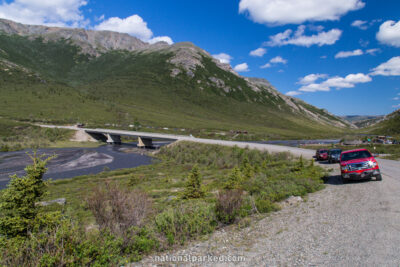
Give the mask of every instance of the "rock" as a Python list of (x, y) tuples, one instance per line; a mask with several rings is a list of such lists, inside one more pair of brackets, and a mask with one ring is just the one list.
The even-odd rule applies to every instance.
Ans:
[(177, 196), (169, 196), (166, 201), (169, 202), (175, 199), (177, 199)]
[(302, 197), (298, 196), (291, 196), (285, 200), (285, 202), (287, 205), (291, 205), (289, 206), (295, 205), (303, 201)]
[(66, 203), (66, 199), (64, 198), (58, 198), (60, 199), (56, 199), (48, 201), (44, 201), (35, 203), (36, 206), (48, 206), (55, 203), (61, 205), (65, 205)]

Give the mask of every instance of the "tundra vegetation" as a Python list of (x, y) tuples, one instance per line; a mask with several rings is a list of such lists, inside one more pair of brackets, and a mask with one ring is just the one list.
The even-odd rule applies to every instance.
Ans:
[[(180, 142), (163, 148), (155, 155), (154, 164), (137, 168), (103, 172), (97, 175), (85, 176), (45, 183), (42, 179), (47, 159), (33, 156), (33, 164), (27, 167), (27, 177), (13, 177), (7, 188), (1, 193), (0, 210), (0, 261), (2, 265), (21, 266), (116, 266), (139, 260), (146, 254), (160, 252), (174, 247), (183, 245), (190, 240), (206, 237), (215, 230), (230, 224), (239, 226), (249, 220), (248, 216), (258, 218), (269, 212), (280, 209), (277, 203), (292, 195), (302, 196), (323, 188), (322, 178), (325, 174), (322, 168), (315, 166), (310, 161), (294, 158), (288, 153), (272, 154), (254, 150), (184, 142)], [(56, 204), (43, 207), (34, 204), (42, 199), (47, 200), (65, 197), (68, 203), (63, 206)]]
[(24, 122), (20, 122), (0, 117), (0, 152), (5, 152), (19, 150), (28, 148), (37, 149), (35, 148), (56, 147), (64, 147), (87, 146), (95, 146), (99, 145), (98, 143), (80, 142), (74, 142), (70, 141), (75, 131), (70, 130), (53, 128), (43, 128)]

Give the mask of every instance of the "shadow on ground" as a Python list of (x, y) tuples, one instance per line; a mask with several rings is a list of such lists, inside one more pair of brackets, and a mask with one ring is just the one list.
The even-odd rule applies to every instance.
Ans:
[(347, 184), (360, 184), (368, 182), (372, 182), (376, 181), (372, 179), (368, 180), (350, 180), (343, 183), (340, 175), (332, 175), (330, 176), (324, 177), (323, 180), (325, 184), (336, 185), (340, 185), (344, 186)]

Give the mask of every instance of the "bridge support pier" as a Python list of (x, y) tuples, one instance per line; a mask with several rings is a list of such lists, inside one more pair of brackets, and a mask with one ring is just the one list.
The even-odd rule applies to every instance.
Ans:
[(121, 137), (120, 135), (106, 134), (107, 140), (105, 141), (109, 144), (121, 144)]
[(146, 137), (138, 137), (138, 145), (136, 145), (140, 148), (149, 148), (153, 147), (152, 138)]

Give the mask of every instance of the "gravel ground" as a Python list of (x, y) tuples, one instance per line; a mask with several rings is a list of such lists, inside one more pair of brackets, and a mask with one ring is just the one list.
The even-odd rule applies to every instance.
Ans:
[(384, 173), (382, 182), (371, 181), (342, 184), (339, 178), (339, 169), (336, 164), (334, 172), (328, 181), (326, 189), (308, 196), (308, 200), (295, 205), (287, 206), (280, 211), (270, 214), (265, 218), (253, 223), (249, 227), (242, 229), (235, 227), (222, 229), (214, 233), (207, 241), (190, 243), (186, 248), (158, 255), (158, 261), (167, 260), (167, 257), (187, 256), (241, 256), (238, 262), (220, 262), (208, 257), (197, 259), (197, 262), (178, 262), (161, 263), (156, 261), (154, 255), (143, 260), (138, 266), (172, 266), (302, 266), (400, 266), (400, 162), (385, 160), (380, 160), (380, 166)]

